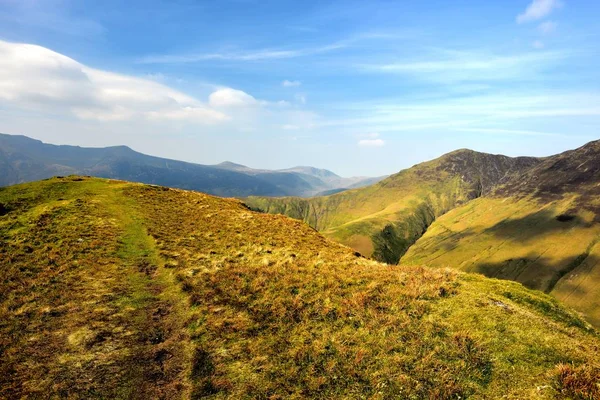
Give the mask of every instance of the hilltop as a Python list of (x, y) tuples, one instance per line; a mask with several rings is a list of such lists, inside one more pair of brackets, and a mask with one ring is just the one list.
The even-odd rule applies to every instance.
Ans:
[(229, 162), (213, 165), (196, 164), (150, 156), (137, 152), (126, 146), (118, 146), (102, 148), (85, 148), (76, 146), (56, 145), (47, 144), (27, 137), (0, 134), (0, 187), (57, 176), (63, 176), (75, 174), (118, 179), (200, 191), (226, 197), (243, 197), (252, 195), (271, 196), (310, 196), (326, 190), (337, 190), (368, 185), (383, 178), (343, 178), (330, 171), (307, 167), (299, 167), (286, 170), (260, 170)]
[(283, 216), (253, 213), (240, 202), (182, 190), (94, 178), (68, 177), (0, 188), (0, 398), (43, 397), (78, 398), (408, 398), (598, 398), (597, 380), (600, 376), (600, 335), (583, 320), (551, 297), (513, 282), (496, 280), (449, 270), (410, 266), (392, 266), (365, 259), (347, 247), (328, 240), (303, 223)]
[(600, 288), (597, 283), (600, 279), (600, 248), (596, 245), (600, 240), (600, 141), (595, 141), (575, 150), (546, 158), (521, 174), (513, 176), (486, 196), (456, 209), (439, 218), (402, 259), (402, 263), (449, 267), (485, 274), (489, 276), (519, 281), (528, 286), (551, 294), (584, 313), (591, 322), (600, 326)]
[(354, 248), (364, 255), (395, 265), (409, 247), (422, 235), (436, 218), (456, 207), (489, 192), (498, 184), (513, 174), (517, 174), (540, 162), (538, 158), (524, 157), (512, 158), (500, 155), (492, 155), (463, 149), (445, 155), (432, 161), (422, 163), (393, 175), (371, 186), (326, 196), (307, 199), (287, 198), (282, 199), (251, 197), (245, 201), (252, 208), (271, 213), (278, 213), (303, 220), (326, 236)]

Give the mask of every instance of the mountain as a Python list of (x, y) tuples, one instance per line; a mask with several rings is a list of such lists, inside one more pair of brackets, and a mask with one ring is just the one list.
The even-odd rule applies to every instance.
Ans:
[[(365, 259), (346, 247), (328, 240), (302, 222), (279, 216), (252, 212), (237, 200), (218, 198), (195, 192), (102, 179), (73, 176), (0, 188), (0, 398), (166, 398), (438, 398), (599, 398), (600, 335), (577, 315), (549, 296), (518, 284), (455, 271), (414, 266), (392, 266)], [(517, 160), (500, 162), (516, 168)], [(487, 189), (487, 175), (478, 188)]]
[(500, 278), (515, 280), (529, 287), (545, 291), (580, 311), (594, 324), (600, 325), (600, 229), (600, 140), (577, 149), (544, 159), (528, 170), (513, 177), (487, 195), (440, 216), (400, 261), (407, 264), (422, 264), (443, 267), (447, 266)]
[(270, 213), (279, 213), (303, 220), (326, 236), (354, 248), (363, 254), (395, 265), (406, 251), (427, 229), (434, 220), (448, 211), (486, 193), (512, 174), (517, 174), (539, 163), (539, 159), (528, 157), (511, 158), (506, 156), (485, 154), (463, 149), (445, 155), (435, 160), (420, 164), (391, 176), (371, 186), (308, 199), (292, 198), (277, 199), (254, 197), (248, 198), (246, 202), (251, 208)]
[(230, 162), (224, 162), (213, 166), (220, 168), (244, 173), (258, 177), (278, 187), (289, 196), (294, 196), (294, 193), (300, 193), (299, 197), (304, 197), (317, 196), (323, 193), (331, 193), (344, 191), (349, 189), (368, 186), (377, 182), (385, 178), (387, 176), (375, 177), (353, 177), (347, 178), (341, 177), (329, 170), (305, 166), (300, 166), (286, 169), (276, 170), (253, 169), (243, 165)]
[[(188, 163), (144, 155), (124, 146), (101, 148), (83, 148), (75, 146), (55, 146), (22, 136), (16, 136), (0, 134), (0, 185), (4, 186), (58, 176), (75, 174), (111, 178), (197, 190), (216, 195), (234, 197), (243, 197), (251, 195), (272, 196), (310, 196), (324, 190), (329, 190), (345, 187), (351, 184), (371, 184), (375, 178), (342, 178), (329, 171), (313, 169), (304, 172), (256, 170), (241, 165), (228, 162), (212, 166)], [(320, 175), (333, 176), (338, 177), (324, 181), (319, 178)]]

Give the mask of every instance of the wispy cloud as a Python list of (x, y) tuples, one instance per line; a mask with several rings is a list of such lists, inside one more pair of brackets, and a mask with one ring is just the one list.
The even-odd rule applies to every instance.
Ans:
[(468, 132), (488, 134), (514, 135), (523, 136), (531, 136), (554, 137), (566, 137), (567, 135), (557, 133), (553, 133), (531, 130), (508, 129), (492, 128), (474, 127), (472, 128), (451, 128), (451, 130), (459, 132)]
[(515, 18), (518, 23), (524, 23), (538, 20), (543, 18), (549, 15), (554, 10), (562, 6), (562, 2), (559, 0), (533, 0), (524, 12), (520, 14)]
[(567, 93), (547, 92), (534, 96), (526, 94), (503, 95), (495, 94), (434, 101), (408, 102), (401, 98), (375, 102), (363, 102), (347, 105), (344, 114), (355, 116), (348, 118), (323, 120), (318, 123), (317, 127), (332, 130), (343, 130), (357, 132), (359, 137), (368, 141), (379, 137), (367, 137), (361, 133), (365, 131), (386, 132), (404, 132), (461, 130), (466, 132), (470, 130), (497, 134), (550, 136), (544, 130), (524, 129), (532, 121), (563, 121), (568, 118), (589, 117), (600, 117), (600, 96), (596, 94), (577, 92)]
[(296, 80), (295, 81), (285, 80), (282, 82), (282, 86), (285, 87), (296, 87), (301, 86), (301, 82)]
[(205, 61), (217, 60), (224, 61), (258, 61), (282, 59), (287, 59), (303, 57), (326, 53), (345, 48), (347, 45), (342, 42), (317, 47), (296, 49), (262, 49), (247, 51), (230, 51), (207, 53), (196, 53), (165, 55), (154, 55), (141, 58), (138, 62), (144, 64), (174, 64), (195, 63)]
[(358, 33), (332, 43), (299, 48), (280, 48), (246, 49), (226, 50), (211, 52), (191, 52), (180, 54), (149, 55), (138, 60), (138, 63), (145, 64), (175, 64), (194, 63), (206, 61), (236, 61), (241, 62), (262, 61), (284, 59), (289, 59), (312, 56), (334, 52), (338, 50), (347, 49), (360, 42), (367, 41), (384, 41), (404, 39), (415, 37), (416, 32), (382, 32), (375, 31)]
[(380, 135), (379, 133), (375, 132), (372, 132), (364, 134), (360, 134), (357, 136), (365, 138), (374, 139), (378, 138)]
[(299, 93), (294, 96), (297, 101), (301, 104), (306, 104), (307, 100), (307, 98), (305, 94)]
[(399, 72), (397, 73), (409, 72), (428, 73), (452, 70), (468, 70), (472, 71), (481, 70), (485, 70), (504, 69), (538, 61), (562, 58), (562, 54), (555, 52), (548, 52), (542, 55), (531, 53), (512, 56), (477, 56), (458, 58), (454, 59), (427, 61), (413, 61), (384, 64), (378, 64), (364, 65), (364, 68), (374, 70), (385, 72)]
[(532, 76), (556, 62), (569, 57), (568, 53), (561, 51), (532, 52), (509, 55), (501, 55), (485, 54), (477, 52), (446, 52), (446, 57), (437, 58), (434, 54), (427, 59), (417, 60), (406, 60), (391, 62), (383, 62), (375, 64), (361, 64), (356, 66), (361, 70), (368, 72), (411, 75), (423, 79), (441, 82), (475, 81), (480, 82), (519, 78), (526, 76)]
[(16, 23), (21, 27), (40, 29), (47, 32), (51, 32), (76, 37), (86, 37), (90, 38), (102, 36), (106, 33), (106, 29), (102, 24), (97, 21), (85, 18), (75, 17), (68, 12), (69, 4), (61, 4), (67, 2), (61, 2), (60, 6), (53, 1), (0, 1), (0, 6), (8, 6), (10, 11), (0, 13), (0, 22), (7, 22)]

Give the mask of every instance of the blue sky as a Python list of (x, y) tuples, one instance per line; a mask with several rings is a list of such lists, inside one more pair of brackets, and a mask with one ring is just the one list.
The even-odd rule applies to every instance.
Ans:
[(270, 1), (248, 0), (192, 1), (140, 1), (0, 0), (0, 132), (28, 135), (51, 143), (96, 146), (125, 144), (145, 153), (207, 164), (229, 160), (259, 168), (283, 168), (301, 164), (327, 168), (345, 176), (388, 174), (461, 147), (510, 155), (547, 155), (573, 148), (600, 137), (600, 28), (597, 23), (600, 5), (596, 0), (410, 1)]

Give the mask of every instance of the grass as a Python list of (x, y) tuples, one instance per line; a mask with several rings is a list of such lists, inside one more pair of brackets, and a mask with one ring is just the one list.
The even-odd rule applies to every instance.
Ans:
[(402, 259), (402, 263), (413, 265), (427, 265), (437, 267), (451, 267), (470, 272), (479, 272), (488, 276), (519, 281), (529, 287), (547, 292), (574, 308), (582, 312), (588, 320), (598, 326), (600, 322), (600, 287), (596, 284), (600, 278), (600, 249), (597, 245), (600, 235), (600, 226), (595, 221), (595, 214), (578, 206), (579, 199), (578, 195), (568, 195), (563, 198), (542, 204), (530, 196), (521, 199), (501, 198), (480, 198), (454, 210), (439, 218)]
[[(51, 392), (56, 397), (138, 398), (186, 392), (178, 377), (183, 368), (175, 362), (185, 363), (185, 346), (169, 344), (179, 338), (173, 310), (175, 306), (167, 276), (158, 269), (154, 271), (140, 267), (156, 261), (151, 243), (121, 194), (122, 183), (74, 178), (46, 181), (5, 189), (0, 192), (0, 200), (9, 211), (0, 222), (2, 237), (2, 292), (0, 312), (1, 350), (2, 356), (0, 397), (12, 398), (24, 396), (41, 397)], [(153, 361), (163, 349), (173, 355), (171, 365), (161, 365)], [(156, 321), (152, 320), (157, 309), (168, 312)], [(161, 345), (155, 346), (152, 342), (161, 335)]]
[(1, 258), (0, 265), (0, 398), (40, 397), (73, 398), (365, 398), (449, 399), (462, 398), (593, 398), (597, 393), (600, 346), (599, 334), (577, 315), (547, 295), (530, 290), (517, 283), (495, 280), (445, 269), (380, 264), (356, 255), (352, 249), (328, 240), (298, 220), (252, 212), (239, 202), (192, 192), (106, 180), (69, 177), (0, 189), (0, 203), (9, 211), (0, 217)]
[(372, 186), (347, 191), (329, 196), (306, 199), (289, 197), (283, 198), (271, 198), (251, 197), (244, 200), (251, 208), (270, 213), (286, 215), (304, 221), (327, 237), (349, 246), (366, 256), (391, 264), (397, 264), (400, 258), (432, 222), (438, 216), (473, 197), (473, 190), (471, 185), (462, 181), (458, 175), (449, 172), (444, 169), (444, 159), (437, 159), (400, 172)]

